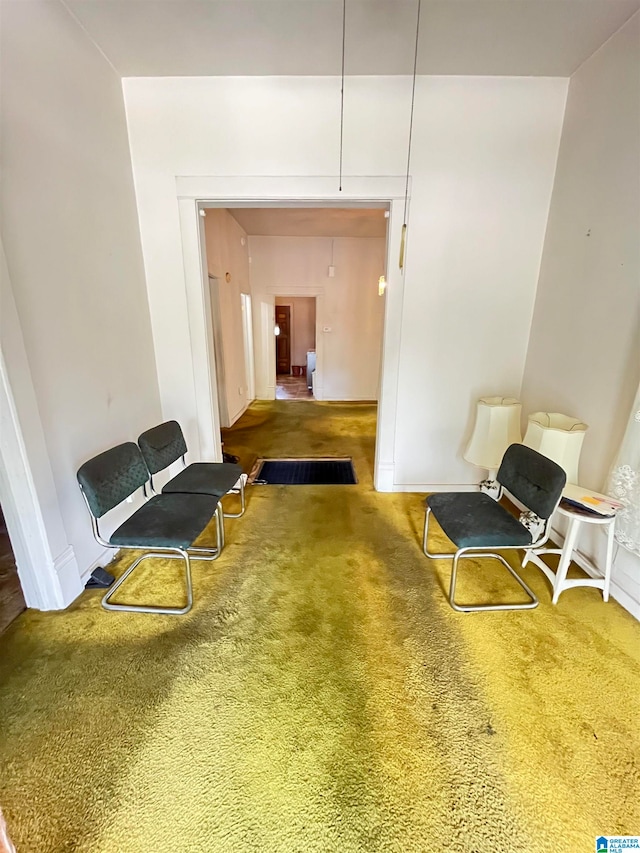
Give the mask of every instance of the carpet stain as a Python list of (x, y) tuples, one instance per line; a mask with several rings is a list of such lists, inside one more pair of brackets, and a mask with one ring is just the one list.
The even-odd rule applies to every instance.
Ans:
[[(535, 611), (457, 615), (445, 601), (449, 562), (428, 560), (421, 552), (422, 495), (375, 493), (372, 484), (376, 410), (373, 404), (278, 402), (254, 404), (224, 437), (226, 451), (239, 455), (247, 472), (259, 456), (352, 455), (359, 481), (358, 486), (250, 486), (245, 518), (227, 521), (227, 546), (218, 562), (193, 564), (195, 607), (185, 618), (107, 613), (99, 607), (100, 592), (86, 592), (64, 613), (24, 612), (0, 639), (0, 801), (20, 853), (143, 853), (195, 852), (250, 853), (428, 851), (435, 849), (466, 853), (491, 849), (535, 853), (591, 851), (595, 835), (639, 831), (640, 625), (614, 602), (604, 605), (596, 590), (572, 590), (552, 607), (546, 580), (530, 565), (522, 573), (542, 601)], [(144, 562), (122, 589), (126, 599), (182, 601), (177, 563), (159, 560), (152, 578)], [(460, 597), (513, 595), (505, 570), (470, 566), (460, 578)], [(136, 557), (130, 553), (112, 564), (117, 575)], [(436, 532), (435, 548), (447, 550), (446, 539)], [(215, 539), (213, 529), (203, 532), (202, 543)]]

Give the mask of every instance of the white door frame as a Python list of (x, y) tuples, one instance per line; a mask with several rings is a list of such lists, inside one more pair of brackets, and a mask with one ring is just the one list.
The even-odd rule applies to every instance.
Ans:
[(387, 283), (380, 388), (377, 425), (374, 484), (378, 491), (393, 491), (399, 357), (404, 288), (404, 279), (397, 263), (403, 221), (404, 177), (351, 177), (343, 179), (343, 193), (336, 192), (336, 178), (314, 177), (203, 177), (176, 177), (177, 194), (181, 231), (197, 422), (201, 457), (221, 461), (222, 454), (215, 371), (212, 367), (212, 338), (208, 280), (204, 249), (204, 221), (199, 212), (208, 207), (285, 207), (302, 206), (351, 207), (389, 204), (386, 275)]
[(241, 295), (241, 304), (243, 328), (243, 339), (245, 354), (245, 367), (246, 377), (247, 397), (249, 404), (255, 400), (255, 364), (254, 345), (253, 322), (253, 307), (251, 295), (243, 292)]
[(2, 310), (0, 319), (2, 346), (0, 353), (0, 499), (15, 559), (19, 577), (27, 606), (42, 610), (63, 609), (83, 590), (73, 548), (69, 545), (61, 513), (29, 365), (4, 253), (0, 243), (0, 275)]
[(0, 355), (0, 500), (25, 600), (28, 606), (40, 609), (48, 609), (60, 605), (55, 573), (39, 503), (23, 440), (14, 399), (9, 383), (4, 357)]
[(228, 415), (224, 352), (219, 299), (219, 289), (220, 283), (218, 277), (209, 274), (208, 278), (209, 290), (208, 290), (211, 309), (211, 338), (212, 344), (211, 357), (213, 362), (216, 381), (214, 391), (216, 391), (216, 401), (218, 409), (218, 416), (222, 426), (229, 426), (229, 419)]

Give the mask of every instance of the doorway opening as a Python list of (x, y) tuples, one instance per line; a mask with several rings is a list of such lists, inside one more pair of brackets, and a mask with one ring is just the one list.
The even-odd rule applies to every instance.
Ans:
[[(203, 458), (222, 461), (221, 425), (217, 399), (216, 373), (212, 363), (213, 341), (207, 267), (205, 223), (211, 212), (263, 209), (276, 210), (357, 209), (382, 211), (388, 226), (383, 261), (387, 283), (383, 299), (384, 309), (382, 361), (376, 382), (377, 410), (375, 437), (374, 487), (382, 491), (395, 491), (395, 444), (404, 276), (396, 261), (396, 251), (401, 243), (406, 180), (395, 175), (348, 179), (349, 190), (340, 197), (335, 190), (332, 179), (313, 177), (289, 177), (223, 178), (202, 176), (176, 179), (184, 264), (193, 383), (193, 394), (184, 392), (184, 402), (193, 412), (190, 438), (195, 450)], [(258, 298), (252, 288), (256, 400), (275, 400), (274, 299), (282, 291), (282, 286), (267, 287), (266, 298)], [(325, 331), (316, 340), (316, 397), (323, 400), (323, 358)], [(320, 284), (297, 289), (296, 295), (317, 296), (318, 317), (324, 298)], [(162, 397), (172, 401), (170, 380)], [(264, 353), (258, 352), (266, 339), (270, 343)], [(274, 364), (273, 371), (269, 370), (269, 362)]]
[[(321, 205), (202, 206), (204, 257), (209, 282), (210, 370), (215, 379), (221, 438), (225, 454), (237, 452), (231, 447), (235, 423), (245, 436), (251, 413), (242, 418), (254, 401), (316, 401), (341, 404), (366, 403), (375, 411), (380, 397), (386, 301), (378, 283), (386, 275), (390, 203), (376, 202), (337, 206)], [(307, 453), (311, 453), (315, 436), (309, 433)], [(304, 435), (297, 435), (297, 446), (304, 450)], [(342, 432), (333, 433), (337, 446)], [(340, 454), (339, 445), (330, 451)]]
[(26, 609), (26, 605), (19, 577), (14, 554), (3, 513), (0, 506), (0, 635), (17, 616)]
[(314, 392), (316, 364), (316, 320), (317, 314), (316, 297), (303, 296), (299, 297), (275, 296), (275, 375), (276, 399), (283, 400), (315, 400)]
[[(390, 203), (373, 202), (336, 206), (326, 204), (213, 207), (202, 205), (201, 239), (208, 280), (209, 368), (219, 415), (220, 435), (229, 453), (230, 431), (254, 401), (316, 401), (345, 404), (366, 403), (375, 411), (380, 397), (386, 298), (380, 282), (386, 275)], [(334, 433), (334, 441), (339, 444), (340, 429)], [(246, 418), (238, 426), (246, 432)]]

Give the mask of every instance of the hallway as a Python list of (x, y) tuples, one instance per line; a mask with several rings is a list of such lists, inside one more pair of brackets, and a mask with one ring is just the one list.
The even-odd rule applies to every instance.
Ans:
[(306, 376), (277, 375), (276, 380), (276, 400), (313, 400), (314, 398), (311, 390), (308, 388)]
[[(544, 577), (529, 566), (523, 574), (542, 601), (537, 611), (463, 616), (450, 610), (443, 593), (450, 569), (445, 561), (430, 562), (420, 552), (423, 495), (375, 493), (372, 486), (376, 408), (371, 404), (256, 402), (224, 436), (225, 446), (249, 471), (258, 456), (351, 455), (360, 482), (355, 486), (251, 486), (244, 519), (226, 521), (227, 546), (217, 563), (194, 565), (194, 609), (181, 618), (103, 612), (99, 593), (88, 591), (65, 613), (22, 613), (0, 639), (0, 802), (20, 853), (49, 853), (72, 848), (78, 853), (201, 853), (380, 853), (433, 850), (433, 840), (452, 853), (489, 849), (533, 853), (590, 849), (601, 828), (630, 832), (638, 826), (639, 699), (632, 687), (640, 667), (636, 621), (614, 602), (604, 606), (595, 590), (577, 589), (553, 608)], [(128, 582), (127, 597), (177, 600), (181, 595), (172, 561), (160, 560)], [(504, 579), (489, 572), (466, 574), (460, 594), (471, 597)], [(118, 575), (133, 557), (128, 555), (112, 565)]]

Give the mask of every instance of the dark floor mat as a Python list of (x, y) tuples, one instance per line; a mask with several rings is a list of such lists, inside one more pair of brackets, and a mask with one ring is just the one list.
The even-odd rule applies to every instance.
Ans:
[(356, 484), (357, 480), (351, 459), (300, 459), (296, 460), (264, 460), (257, 473), (256, 480), (266, 484), (297, 485), (311, 485)]

